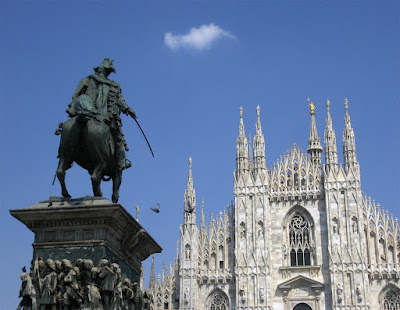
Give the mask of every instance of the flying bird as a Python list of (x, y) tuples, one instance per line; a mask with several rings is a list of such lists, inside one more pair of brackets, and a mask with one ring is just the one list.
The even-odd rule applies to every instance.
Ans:
[(161, 204), (157, 203), (157, 207), (155, 208), (151, 208), (151, 210), (157, 213), (159, 213), (160, 212), (159, 207), (160, 209), (160, 205)]

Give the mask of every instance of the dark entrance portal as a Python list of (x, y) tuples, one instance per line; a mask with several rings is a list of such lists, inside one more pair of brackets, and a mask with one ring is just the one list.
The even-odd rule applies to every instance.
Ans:
[(293, 309), (294, 310), (312, 310), (312, 308), (308, 305), (304, 303), (299, 303), (301, 304), (297, 304)]

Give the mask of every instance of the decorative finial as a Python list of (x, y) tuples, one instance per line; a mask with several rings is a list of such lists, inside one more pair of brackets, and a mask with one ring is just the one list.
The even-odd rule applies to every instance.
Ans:
[(136, 211), (136, 219), (139, 223), (139, 216), (140, 208), (137, 204), (135, 207)]
[(347, 96), (344, 100), (345, 110), (346, 108), (346, 115), (348, 111), (348, 101)]
[(329, 99), (327, 99), (326, 103), (328, 112), (329, 112), (330, 104), (331, 104)]
[(257, 109), (257, 116), (259, 119), (260, 115), (260, 107), (258, 104)]
[(240, 118), (243, 118), (243, 109), (244, 108), (240, 107)]
[(311, 103), (309, 104), (310, 110), (310, 115), (314, 115), (315, 113), (315, 106), (312, 101), (311, 101), (309, 97), (308, 97), (307, 101)]
[(192, 165), (192, 159), (193, 158), (189, 157), (189, 169), (191, 169)]

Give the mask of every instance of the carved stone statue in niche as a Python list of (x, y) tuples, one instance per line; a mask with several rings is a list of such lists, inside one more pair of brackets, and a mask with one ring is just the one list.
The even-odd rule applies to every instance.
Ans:
[(245, 224), (242, 222), (240, 225), (240, 237), (244, 239), (246, 237), (246, 233)]
[(332, 229), (334, 234), (338, 234), (339, 233), (338, 230), (338, 221), (335, 217), (332, 221)]
[(190, 291), (189, 293), (189, 289), (190, 288), (186, 287), (184, 293), (184, 300), (186, 304), (189, 302), (189, 295)]
[(263, 303), (265, 300), (265, 289), (264, 287), (260, 287), (259, 292), (259, 298), (261, 303)]
[(358, 233), (358, 225), (357, 218), (355, 217), (353, 217), (352, 222), (352, 227), (353, 233)]
[(336, 285), (337, 301), (339, 303), (341, 303), (343, 299), (343, 284), (340, 283)]
[(243, 286), (242, 285), (239, 291), (239, 294), (241, 302), (244, 303), (246, 300), (246, 296), (245, 287)]
[(362, 296), (362, 292), (361, 285), (357, 285), (356, 288), (356, 293), (358, 301), (361, 302), (363, 300)]
[(263, 238), (264, 236), (264, 232), (263, 223), (260, 221), (258, 224), (258, 236), (259, 238)]
[(283, 244), (283, 248), (282, 250), (284, 259), (286, 259), (288, 254), (288, 248), (286, 244), (286, 243)]
[(185, 248), (185, 258), (186, 260), (190, 260), (191, 256), (190, 246), (188, 245), (186, 245)]

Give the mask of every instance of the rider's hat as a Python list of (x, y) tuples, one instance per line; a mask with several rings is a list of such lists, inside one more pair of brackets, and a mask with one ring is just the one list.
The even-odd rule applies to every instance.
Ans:
[(96, 73), (101, 66), (103, 68), (109, 70), (109, 72), (113, 72), (115, 73), (116, 71), (112, 63), (114, 62), (109, 58), (105, 58), (100, 65), (94, 68), (94, 69)]

